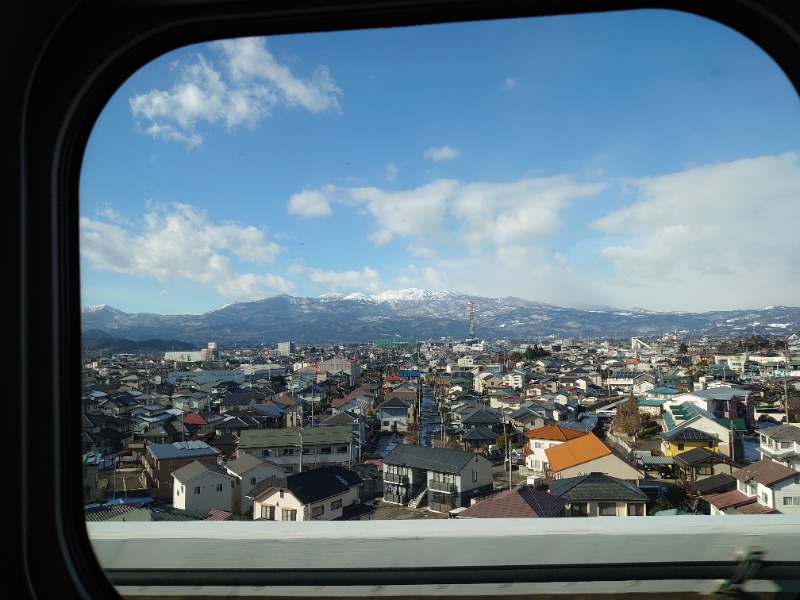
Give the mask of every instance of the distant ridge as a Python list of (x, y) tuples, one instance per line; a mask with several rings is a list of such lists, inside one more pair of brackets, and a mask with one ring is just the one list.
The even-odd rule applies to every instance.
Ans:
[(254, 301), (233, 303), (201, 315), (160, 315), (148, 313), (125, 313), (107, 305), (82, 309), (81, 319), (84, 342), (99, 335), (141, 342), (148, 340), (182, 340), (197, 347), (204, 347), (210, 341), (226, 344), (273, 344), (279, 341), (292, 341), (300, 343), (349, 342), (367, 342), (391, 336), (420, 340), (463, 339), (469, 335), (468, 302), (472, 301), (475, 313), (475, 335), (485, 339), (525, 340), (650, 337), (676, 330), (688, 336), (785, 336), (800, 329), (800, 308), (775, 306), (757, 310), (740, 310), (699, 313), (675, 312), (662, 313), (637, 309), (573, 309), (517, 298), (489, 298), (447, 291), (435, 292), (413, 288), (374, 295), (358, 294), (327, 294), (317, 298), (297, 297), (282, 294)]

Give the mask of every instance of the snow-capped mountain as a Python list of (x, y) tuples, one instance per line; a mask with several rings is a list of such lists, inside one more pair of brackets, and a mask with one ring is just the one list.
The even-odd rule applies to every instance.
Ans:
[(106, 305), (83, 309), (82, 328), (84, 335), (103, 335), (134, 340), (177, 339), (203, 346), (210, 340), (220, 343), (333, 342), (365, 342), (393, 336), (422, 340), (446, 338), (461, 339), (468, 337), (470, 330), (469, 304), (473, 307), (475, 336), (486, 339), (543, 340), (549, 338), (603, 338), (648, 337), (664, 332), (681, 331), (690, 336), (783, 335), (800, 329), (800, 308), (774, 306), (759, 310), (743, 310), (696, 313), (677, 312), (661, 313), (639, 309), (605, 309), (583, 310), (556, 306), (513, 297), (488, 298), (447, 291), (436, 292), (413, 288), (375, 294), (328, 294), (315, 298), (278, 295), (255, 301), (234, 303), (201, 315), (128, 314)]

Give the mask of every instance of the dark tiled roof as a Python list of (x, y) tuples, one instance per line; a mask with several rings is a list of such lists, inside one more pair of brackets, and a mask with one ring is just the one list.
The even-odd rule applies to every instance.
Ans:
[[(307, 504), (344, 493), (349, 489), (362, 483), (362, 478), (354, 472), (344, 467), (335, 464), (293, 474), (277, 481), (272, 485), (265, 486), (262, 491), (270, 487), (283, 488), (290, 492), (303, 504)], [(255, 486), (249, 496), (257, 495), (252, 492), (257, 488)]]
[(551, 493), (571, 501), (607, 500), (612, 501), (648, 501), (648, 496), (638, 486), (631, 482), (600, 473), (591, 473), (586, 475), (556, 480), (549, 483), (549, 488)]
[(736, 479), (731, 475), (724, 473), (721, 473), (693, 482), (692, 485), (697, 492), (702, 495), (718, 492), (727, 491), (736, 487)]
[(735, 465), (728, 457), (722, 454), (712, 452), (703, 448), (695, 448), (678, 454), (673, 457), (676, 462), (692, 465), (704, 462), (720, 462)]
[(500, 435), (483, 425), (479, 425), (463, 435), (463, 441), (485, 441), (494, 442)]
[(527, 485), (516, 489), (506, 490), (494, 496), (482, 500), (471, 506), (459, 514), (457, 518), (539, 518), (558, 517), (567, 501), (563, 498), (551, 494), (545, 491), (536, 489)]
[(393, 407), (402, 408), (407, 408), (410, 406), (410, 402), (397, 396), (392, 396), (380, 404), (377, 408), (389, 408)]
[(681, 429), (670, 432), (666, 432), (662, 434), (662, 439), (669, 441), (718, 441), (715, 436), (691, 427), (686, 427)]
[(469, 423), (500, 423), (501, 419), (496, 412), (483, 408), (477, 409), (462, 418), (462, 423), (466, 424)]
[(460, 473), (470, 461), (475, 460), (476, 454), (473, 452), (406, 444), (398, 444), (383, 459), (384, 465), (404, 465), (409, 467), (429, 470), (444, 473)]

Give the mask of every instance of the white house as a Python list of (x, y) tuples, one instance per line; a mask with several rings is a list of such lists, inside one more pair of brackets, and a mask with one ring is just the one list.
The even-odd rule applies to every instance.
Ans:
[(205, 464), (198, 461), (194, 461), (173, 472), (173, 498), (172, 503), (174, 508), (204, 512), (208, 512), (215, 509), (231, 512), (232, 506), (232, 490), (234, 486), (233, 477), (220, 466)]
[(253, 505), (252, 498), (248, 498), (248, 494), (257, 483), (271, 477), (276, 478), (284, 477), (285, 473), (282, 467), (274, 463), (262, 459), (251, 454), (244, 454), (239, 458), (228, 462), (222, 465), (228, 474), (233, 477), (233, 485), (232, 512), (239, 514), (244, 514), (252, 510)]
[(525, 466), (536, 476), (543, 477), (549, 465), (545, 450), (564, 443), (569, 440), (584, 436), (587, 433), (556, 424), (550, 424), (525, 432), (529, 451), (525, 458)]
[(762, 459), (731, 474), (737, 481), (737, 490), (704, 496), (709, 504), (711, 515), (781, 513), (800, 514), (800, 472), (768, 459)]
[(758, 450), (762, 459), (768, 459), (800, 472), (800, 427), (786, 424), (775, 426), (758, 430), (760, 444)]
[(621, 479), (630, 480), (640, 480), (644, 474), (618, 456), (596, 436), (591, 432), (558, 445), (545, 449), (545, 455), (549, 464), (547, 468), (547, 476), (552, 479), (560, 479), (584, 475), (590, 473), (600, 473)]
[(333, 465), (293, 474), (276, 481), (265, 480), (255, 486), (251, 493), (253, 504), (253, 519), (270, 521), (351, 520), (358, 520), (368, 515), (372, 508), (360, 503), (358, 489), (363, 480), (358, 474), (344, 467)]

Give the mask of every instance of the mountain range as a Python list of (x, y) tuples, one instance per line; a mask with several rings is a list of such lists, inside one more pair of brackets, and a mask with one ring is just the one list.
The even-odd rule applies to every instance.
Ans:
[(655, 312), (637, 308), (624, 310), (608, 308), (588, 310), (562, 307), (513, 297), (489, 298), (453, 292), (433, 292), (413, 288), (374, 295), (358, 294), (329, 294), (314, 298), (277, 295), (254, 301), (233, 303), (203, 314), (163, 315), (148, 313), (126, 313), (107, 305), (83, 308), (81, 316), (83, 347), (96, 348), (103, 345), (99, 340), (123, 339), (138, 347), (156, 350), (202, 348), (212, 341), (221, 345), (274, 344), (280, 341), (292, 341), (298, 343), (365, 342), (394, 338), (421, 340), (462, 339), (469, 337), (472, 324), (476, 338), (540, 341), (569, 338), (646, 338), (669, 332), (679, 332), (688, 337), (720, 337), (760, 335), (768, 337), (785, 336), (800, 329), (800, 308), (775, 306), (754, 310), (734, 310), (699, 313), (683, 312)]

